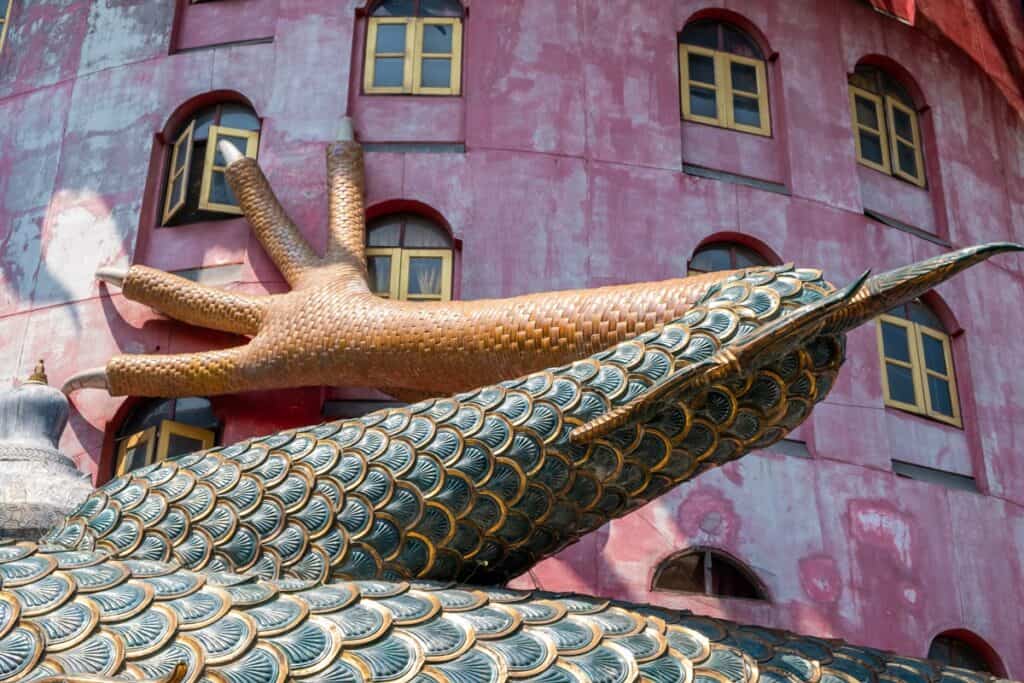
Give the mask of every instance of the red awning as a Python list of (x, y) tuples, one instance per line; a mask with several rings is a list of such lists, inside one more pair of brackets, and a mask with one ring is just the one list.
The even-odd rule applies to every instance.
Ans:
[(930, 23), (967, 54), (992, 78), (1018, 113), (1024, 116), (1024, 9), (1020, 0), (869, 0), (875, 8), (911, 25)]

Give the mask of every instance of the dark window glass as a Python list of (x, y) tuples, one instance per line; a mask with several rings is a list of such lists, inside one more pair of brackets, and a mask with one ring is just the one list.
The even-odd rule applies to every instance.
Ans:
[(880, 164), (884, 164), (884, 159), (880, 136), (871, 133), (862, 129), (859, 131), (861, 150), (862, 156), (876, 163)]
[(733, 114), (735, 122), (738, 124), (750, 126), (760, 126), (760, 113), (758, 100), (737, 95), (733, 96)]
[(717, 117), (717, 99), (715, 91), (703, 88), (691, 87), (690, 91), (691, 111), (694, 115), (704, 116), (713, 118)]
[(685, 552), (670, 558), (662, 563), (656, 570), (653, 586), (654, 590), (670, 590), (724, 597), (734, 597), (761, 600), (767, 600), (766, 593), (750, 570), (731, 558), (719, 552), (703, 549), (698, 549)]
[(454, 30), (452, 25), (426, 24), (423, 28), (422, 48), (424, 53), (451, 53), (452, 47), (453, 34)]
[(376, 57), (374, 67), (374, 85), (384, 87), (402, 87), (404, 78), (404, 58), (394, 57), (382, 58)]
[(407, 24), (377, 24), (376, 48), (376, 53), (404, 53), (406, 44), (406, 32)]
[(168, 440), (168, 445), (166, 457), (170, 458), (191, 453), (202, 449), (204, 445), (202, 440), (195, 439), (176, 433), (172, 433)]
[(941, 378), (929, 375), (928, 378), (928, 388), (931, 405), (932, 410), (947, 416), (953, 417), (954, 413), (950, 391), (949, 382)]
[(921, 339), (924, 356), (925, 364), (928, 369), (944, 375), (948, 374), (946, 365), (945, 352), (944, 347), (940, 340), (926, 334), (922, 334)]
[(749, 93), (758, 93), (757, 72), (753, 65), (747, 64), (742, 64), (733, 62), (730, 66), (731, 78), (733, 89)]
[(714, 85), (715, 81), (715, 68), (714, 59), (708, 55), (690, 53), (688, 56), (688, 64), (690, 80)]
[(887, 378), (890, 397), (894, 400), (912, 405), (916, 403), (916, 393), (914, 387), (912, 368), (886, 363)]
[(756, 59), (764, 59), (763, 53), (754, 41), (746, 34), (739, 29), (726, 23), (710, 20), (703, 20), (689, 23), (680, 34), (679, 39), (681, 43), (722, 51)]
[(451, 80), (451, 60), (444, 58), (424, 58), (422, 61), (421, 78), (421, 85), (425, 87), (449, 87)]
[(916, 299), (908, 303), (889, 310), (887, 314), (897, 317), (909, 320), (937, 331), (949, 333), (948, 331), (938, 316), (933, 310), (918, 299)]
[(393, 266), (391, 256), (369, 256), (367, 262), (370, 286), (372, 291), (378, 293), (388, 293), (390, 288), (391, 270)]
[(928, 654), (928, 659), (945, 665), (989, 673), (994, 673), (987, 657), (970, 644), (955, 636), (943, 634), (936, 637), (931, 644)]
[(875, 130), (879, 130), (881, 128), (875, 103), (860, 96), (855, 96), (856, 109), (858, 122)]
[(896, 142), (899, 165), (899, 169), (911, 175), (916, 176), (918, 172), (917, 167), (916, 153), (913, 147), (905, 144), (901, 141)]
[(463, 5), (456, 0), (382, 0), (374, 8), (371, 14), (375, 16), (410, 17), (414, 16), (435, 17), (462, 17), (464, 13)]
[(448, 232), (432, 221), (416, 214), (396, 213), (380, 217), (370, 222), (367, 228), (367, 244), (371, 247), (438, 248), (452, 248), (452, 241)]
[(688, 269), (690, 273), (702, 273), (751, 267), (770, 265), (768, 261), (758, 252), (748, 247), (736, 243), (726, 242), (715, 242), (701, 247), (696, 250), (689, 264)]
[(886, 322), (882, 322), (883, 341), (885, 356), (892, 359), (909, 363), (911, 362), (910, 350), (908, 332), (906, 328)]

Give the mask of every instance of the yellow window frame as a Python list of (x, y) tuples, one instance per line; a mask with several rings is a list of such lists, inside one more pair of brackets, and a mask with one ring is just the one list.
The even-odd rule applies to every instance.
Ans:
[(213, 431), (171, 420), (162, 420), (160, 426), (158, 444), (157, 444), (155, 461), (162, 461), (166, 459), (169, 448), (171, 436), (176, 435), (199, 441), (203, 444), (200, 450), (211, 448), (214, 444), (216, 435)]
[[(887, 116), (882, 97), (871, 92), (851, 85), (849, 89), (849, 98), (854, 135), (857, 163), (887, 174), (891, 174), (889, 145), (886, 127)], [(861, 129), (871, 134), (878, 136), (883, 162), (879, 164), (863, 155), (860, 137)], [(875, 108), (876, 118), (879, 128), (873, 128), (869, 125), (863, 123), (858, 119), (856, 102), (858, 97), (871, 102)]]
[[(188, 182), (191, 163), (195, 121), (193, 120), (182, 134), (174, 143), (167, 180), (163, 217), (162, 223), (166, 224), (185, 205), (188, 193)], [(173, 197), (174, 186), (179, 177), (181, 177), (181, 195), (177, 199)], [(176, 172), (178, 161), (184, 153), (184, 162)]]
[[(923, 187), (925, 182), (918, 116), (916, 111), (891, 97), (885, 97), (887, 120), (890, 133), (890, 155), (893, 175)], [(900, 166), (898, 151), (898, 146), (900, 142), (913, 148), (917, 173), (913, 174), (903, 170)], [(895, 125), (894, 112), (899, 111), (907, 115), (910, 121), (913, 139), (909, 140), (897, 134)]]
[[(728, 127), (735, 130), (765, 136), (771, 136), (770, 111), (768, 105), (766, 71), (764, 61), (723, 52), (718, 54), (724, 68), (727, 97), (725, 109)], [(758, 127), (739, 123), (735, 119), (734, 95), (750, 99), (757, 99), (761, 123)], [(732, 64), (737, 64), (754, 67), (755, 72), (757, 92), (751, 92), (738, 89), (732, 84)]]
[(388, 257), (390, 260), (389, 277), (390, 279), (388, 292), (372, 292), (375, 294), (384, 298), (400, 299), (400, 293), (401, 249), (396, 247), (385, 248), (383, 247), (370, 247), (366, 249), (366, 257)]
[(11, 11), (14, 3), (13, 0), (8, 0), (6, 11), (3, 15), (0, 15), (0, 52), (2, 52), (5, 42), (6, 35), (9, 23)]
[[(413, 92), (413, 67), (415, 48), (418, 33), (417, 20), (412, 17), (373, 17), (369, 20), (366, 44), (366, 51), (364, 61), (364, 92), (372, 94), (404, 94)], [(403, 84), (399, 86), (374, 86), (375, 68), (375, 57), (388, 58), (403, 58)], [(381, 25), (399, 25), (405, 25), (405, 48), (403, 53), (391, 52), (376, 53), (377, 40), (377, 27)]]
[[(412, 90), (413, 94), (439, 95), (459, 95), (461, 82), (462, 19), (458, 18), (444, 18), (430, 17), (416, 20), (416, 34), (413, 53), (413, 71)], [(450, 63), (449, 87), (430, 87), (421, 85), (423, 61), (431, 58), (449, 59)], [(452, 26), (451, 53), (429, 53), (423, 51), (423, 43), (425, 28), (434, 25)]]
[(126, 454), (129, 449), (133, 449), (137, 447), (141, 444), (145, 444), (146, 453), (145, 460), (142, 467), (152, 463), (156, 442), (156, 427), (150, 427), (146, 429), (131, 435), (123, 439), (120, 443), (117, 450), (117, 459), (116, 476), (120, 476), (128, 472)]
[[(443, 249), (401, 249), (401, 277), (399, 287), (400, 298), (405, 300), (426, 301), (449, 301), (451, 297), (452, 273), (452, 251)], [(410, 262), (412, 258), (426, 258), (441, 258), (441, 283), (439, 295), (409, 295), (409, 284)]]
[(246, 149), (242, 151), (245, 156), (255, 159), (258, 151), (260, 132), (256, 131), (211, 125), (209, 129), (198, 208), (202, 210), (242, 215), (242, 209), (237, 205), (214, 202), (209, 199), (212, 188), (212, 177), (214, 173), (225, 173), (226, 166), (216, 164), (217, 144), (220, 136), (238, 137), (246, 139)]
[[(939, 342), (943, 349), (946, 370), (946, 374), (929, 369), (925, 361), (923, 340), (918, 345), (920, 366), (922, 374), (923, 393), (925, 400), (925, 409), (928, 416), (932, 418), (958, 427), (962, 427), (958, 395), (955, 378), (949, 336), (941, 332), (915, 324), (918, 332), (921, 337), (927, 336)], [(927, 381), (929, 377), (936, 377), (947, 383), (953, 415), (947, 415), (937, 411), (932, 406), (930, 390)]]
[[(962, 424), (949, 338), (945, 333), (930, 329), (908, 320), (890, 315), (879, 316), (876, 327), (879, 357), (881, 365), (884, 403), (888, 406), (921, 415), (961, 428)], [(906, 403), (892, 398), (888, 382), (886, 363), (910, 369), (915, 393), (915, 403)], [(910, 362), (886, 357), (883, 336), (883, 323), (903, 328), (907, 334)], [(933, 409), (927, 381), (928, 376), (938, 377), (947, 382), (954, 415), (952, 417), (938, 412)], [(928, 369), (925, 362), (921, 338), (924, 334), (939, 341), (943, 347), (947, 371), (946, 375)]]
[[(692, 45), (680, 44), (679, 49), (681, 84), (681, 102), (684, 119), (721, 127), (727, 127), (726, 118), (723, 111), (725, 99), (724, 90), (719, 81), (721, 70), (719, 55), (717, 51)], [(712, 117), (693, 113), (690, 104), (690, 92), (691, 86), (714, 91), (716, 102), (716, 115)], [(690, 76), (688, 56), (691, 54), (711, 57), (714, 63), (715, 74), (714, 83), (706, 83), (702, 81), (693, 81)]]
[[(766, 70), (764, 61), (745, 57), (717, 50), (681, 43), (679, 49), (681, 105), (684, 119), (762, 136), (771, 136), (771, 115), (769, 105)], [(690, 94), (691, 86), (714, 91), (716, 99), (716, 115), (712, 117), (693, 113), (690, 104)], [(761, 123), (758, 127), (736, 122), (733, 95), (757, 100)], [(690, 75), (688, 58), (690, 54), (710, 57), (714, 60), (715, 78), (714, 84), (693, 80)], [(735, 88), (732, 82), (731, 67), (733, 63), (751, 66), (755, 71), (757, 93)]]

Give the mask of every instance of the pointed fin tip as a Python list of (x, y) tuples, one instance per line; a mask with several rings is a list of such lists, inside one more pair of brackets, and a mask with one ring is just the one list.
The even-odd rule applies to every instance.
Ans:
[(227, 140), (222, 139), (218, 141), (217, 146), (222, 155), (229, 166), (242, 159), (245, 157), (234, 144)]

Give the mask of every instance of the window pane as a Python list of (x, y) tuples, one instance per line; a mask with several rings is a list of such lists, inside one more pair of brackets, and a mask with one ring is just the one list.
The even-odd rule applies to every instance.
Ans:
[(180, 170), (184, 167), (187, 155), (188, 149), (187, 141), (183, 141), (182, 144), (175, 147), (176, 157), (174, 166), (171, 171), (172, 174)]
[[(246, 138), (237, 136), (220, 134), (216, 137), (218, 141), (227, 141), (234, 145), (244, 156), (249, 142)], [(225, 166), (227, 162), (218, 146), (215, 153), (214, 164), (218, 166)]]
[(732, 262), (728, 245), (711, 245), (702, 248), (695, 253), (691, 261), (690, 268), (702, 272), (711, 272), (732, 269)]
[(897, 147), (900, 170), (910, 175), (914, 176), (918, 176), (918, 170), (916, 158), (916, 153), (913, 147), (905, 144), (901, 141), (897, 141)]
[(916, 404), (916, 394), (914, 388), (912, 373), (911, 369), (886, 363), (886, 368), (890, 399), (909, 404)]
[(204, 447), (203, 441), (175, 433), (173, 433), (169, 436), (166, 457), (170, 458), (200, 450)]
[(126, 473), (139, 468), (146, 464), (146, 455), (147, 441), (142, 441), (135, 446), (126, 450), (124, 454), (122, 462), (127, 462), (125, 469)]
[(909, 319), (923, 326), (940, 331), (946, 331), (945, 327), (939, 318), (932, 309), (920, 302), (915, 300), (906, 305), (909, 310)]
[(369, 256), (367, 260), (370, 288), (374, 293), (383, 294), (388, 294), (390, 290), (391, 264), (391, 256)]
[(460, 17), (463, 16), (463, 9), (461, 3), (456, 0), (420, 0), (420, 16)]
[(377, 24), (377, 32), (376, 53), (405, 53), (407, 24)]
[(672, 559), (657, 573), (655, 588), (700, 593), (706, 593), (703, 552), (693, 552), (686, 555)]
[(426, 87), (438, 87), (445, 88), (450, 87), (451, 81), (451, 60), (446, 58), (426, 58), (422, 60), (421, 79), (420, 85)]
[(947, 369), (945, 357), (944, 346), (939, 340), (928, 335), (922, 334), (921, 339), (926, 367), (930, 370), (946, 375), (949, 374)]
[(170, 202), (173, 207), (175, 205), (180, 201), (185, 188), (184, 187), (185, 177), (183, 173), (175, 178), (170, 194), (171, 198)]
[(735, 267), (740, 268), (755, 266), (760, 266), (769, 265), (765, 258), (759, 253), (746, 247), (739, 245), (734, 245), (732, 249), (735, 256)]
[(212, 171), (211, 178), (210, 201), (218, 204), (237, 205), (237, 202), (227, 182), (225, 174), (221, 171)]
[(691, 113), (695, 115), (704, 116), (713, 118), (717, 118), (717, 103), (715, 91), (702, 88), (690, 87), (690, 105)]
[(756, 127), (761, 126), (761, 119), (759, 111), (759, 104), (757, 99), (734, 95), (733, 102), (734, 119), (737, 124)]
[(860, 142), (860, 146), (861, 156), (866, 159), (878, 164), (884, 164), (884, 159), (880, 136), (866, 131), (862, 129), (858, 131)]
[(928, 375), (928, 388), (930, 396), (932, 410), (941, 414), (951, 417), (954, 415), (949, 384), (946, 380)]
[(400, 246), (400, 236), (402, 221), (400, 217), (388, 217), (380, 222), (376, 221), (369, 226), (367, 242), (368, 246), (373, 247), (396, 247)]
[(198, 397), (187, 397), (174, 400), (174, 420), (180, 422), (213, 430), (217, 424), (217, 419), (214, 414), (209, 400)]
[(423, 26), (422, 47), (423, 52), (428, 53), (452, 53), (452, 41), (454, 29), (453, 25), (445, 25), (427, 24)]
[(441, 290), (442, 260), (438, 257), (411, 257), (409, 261), (408, 286), (407, 293), (411, 295), (427, 295), (440, 296)]
[(739, 30), (729, 25), (722, 25), (724, 41), (723, 49), (727, 52), (758, 59), (762, 59), (762, 53), (755, 43), (745, 34)]
[(405, 218), (405, 233), (402, 246), (409, 248), (450, 248), (451, 241), (446, 231), (429, 220), (419, 216), (410, 215)]
[(704, 47), (710, 49), (718, 49), (718, 23), (705, 21), (692, 23), (685, 27), (680, 39), (682, 43)]
[(373, 16), (413, 16), (414, 8), (414, 0), (385, 0), (377, 5), (373, 12)]
[(404, 72), (404, 58), (375, 58), (373, 86), (382, 87), (401, 87), (403, 84)]
[(715, 84), (715, 63), (713, 58), (707, 55), (690, 53), (688, 57), (689, 79), (693, 81), (710, 84)]
[(855, 96), (855, 105), (857, 122), (862, 125), (867, 126), (875, 130), (880, 130), (877, 107), (874, 102), (859, 96)]
[(898, 136), (910, 141), (914, 140), (912, 125), (910, 116), (907, 112), (894, 108), (892, 111), (895, 131)]
[(734, 63), (730, 65), (732, 84), (734, 90), (738, 90), (750, 93), (758, 93), (757, 80), (757, 72), (754, 66), (746, 64)]
[(222, 106), (220, 121), (220, 125), (227, 127), (257, 131), (260, 129), (259, 119), (252, 110), (243, 105), (235, 104), (226, 104)]
[(909, 363), (911, 361), (909, 349), (909, 342), (908, 333), (906, 329), (900, 326), (882, 321), (882, 326), (884, 355), (888, 358)]

